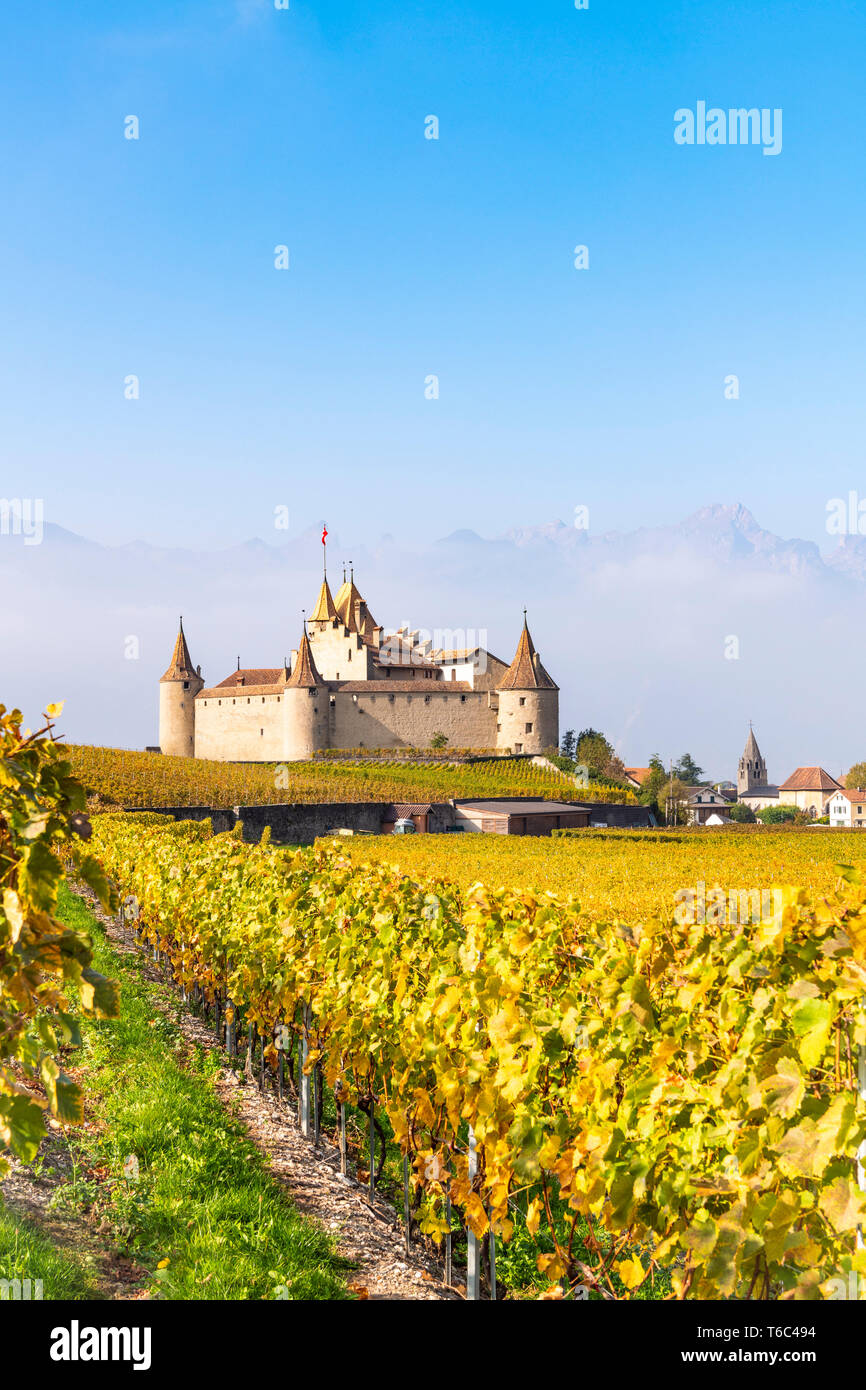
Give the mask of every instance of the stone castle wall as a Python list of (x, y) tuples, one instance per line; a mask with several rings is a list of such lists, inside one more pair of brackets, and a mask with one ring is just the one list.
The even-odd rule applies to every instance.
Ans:
[(493, 748), (496, 743), (497, 711), (487, 692), (443, 693), (434, 689), (425, 691), (420, 681), (418, 692), (375, 693), (335, 694), (330, 729), (330, 745), (337, 748), (367, 747), (372, 748), (428, 747), (433, 733), (444, 732), (453, 748)]

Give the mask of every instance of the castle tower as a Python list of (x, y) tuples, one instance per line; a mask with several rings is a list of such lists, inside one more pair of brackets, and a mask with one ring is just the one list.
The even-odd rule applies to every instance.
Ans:
[(750, 793), (755, 787), (765, 787), (769, 784), (766, 764), (761, 754), (750, 723), (750, 729), (743, 754), (739, 761), (738, 767), (737, 788), (739, 796)]
[(204, 686), (199, 667), (193, 667), (181, 620), (169, 667), (160, 680), (159, 721), (159, 740), (161, 753), (172, 756), (191, 757), (195, 755), (195, 697)]
[(559, 710), (558, 705), (559, 688), (544, 668), (536, 651), (529, 632), (524, 611), (524, 624), (513, 661), (498, 685), (499, 705), (497, 748), (518, 753), (542, 754), (545, 749), (558, 747)]
[(284, 724), (283, 728), (285, 757), (289, 761), (310, 759), (318, 749), (329, 746), (329, 692), (316, 667), (308, 635), (305, 627), (293, 667), (282, 696)]

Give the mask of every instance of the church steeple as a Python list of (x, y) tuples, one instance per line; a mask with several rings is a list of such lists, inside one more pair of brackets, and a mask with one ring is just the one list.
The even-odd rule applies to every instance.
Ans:
[(768, 777), (766, 763), (760, 751), (750, 722), (749, 733), (742, 756), (739, 761), (737, 782), (738, 794), (742, 795), (751, 791), (756, 787), (762, 787), (768, 785)]

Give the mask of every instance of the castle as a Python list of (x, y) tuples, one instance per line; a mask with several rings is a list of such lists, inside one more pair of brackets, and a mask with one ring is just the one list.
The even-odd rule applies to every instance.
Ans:
[(325, 749), (429, 747), (435, 734), (444, 734), (449, 747), (536, 755), (558, 745), (559, 689), (541, 663), (525, 622), (510, 666), (480, 646), (444, 651), (405, 627), (389, 634), (376, 623), (355, 585), (353, 572), (333, 596), (325, 573), (319, 594), (298, 646), (282, 667), (238, 669), (214, 686), (206, 686), (199, 667), (193, 667), (181, 621), (170, 664), (160, 681), (159, 742), (163, 754), (217, 760), (278, 762), (304, 760)]

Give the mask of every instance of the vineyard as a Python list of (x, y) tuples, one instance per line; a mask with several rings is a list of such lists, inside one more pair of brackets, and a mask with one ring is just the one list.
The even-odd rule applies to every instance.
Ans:
[(720, 884), (731, 890), (764, 890), (777, 883), (793, 882), (819, 894), (832, 893), (842, 881), (838, 864), (854, 862), (864, 854), (864, 840), (857, 830), (822, 831), (730, 827), (719, 830), (581, 830), (565, 838), (468, 834), (453, 836), (379, 836), (345, 841), (340, 848), (354, 862), (390, 865), (413, 877), (445, 878), (464, 890), (480, 880), (490, 887), (574, 895), (585, 912), (633, 922), (670, 915), (678, 890)]
[(73, 745), (65, 750), (75, 776), (102, 802), (126, 807), (205, 806), (214, 808), (281, 803), (447, 801), (452, 798), (531, 797), (560, 800), (636, 802), (633, 793), (599, 783), (580, 788), (569, 778), (552, 769), (522, 761), (490, 760), (486, 762), (429, 765), (423, 760), (413, 764), (397, 758), (392, 761), (336, 763), (330, 761), (275, 764), (237, 764), (157, 755), (125, 750)]
[[(650, 883), (661, 861), (641, 843), (624, 840), (616, 892), (605, 878), (604, 842), (580, 884), (582, 897), (509, 888), (451, 886), (441, 878), (444, 864), (413, 864), (413, 876), (325, 844), (296, 852), (249, 845), (190, 822), (176, 826), (108, 815), (95, 822), (94, 848), (128, 903), (143, 942), (160, 956), (185, 992), (200, 992), (218, 1015), (261, 1039), (262, 1070), (282, 1075), (284, 1059), (301, 1055), (306, 1074), (373, 1119), (381, 1114), (405, 1159), (410, 1203), (422, 1233), (439, 1241), (462, 1223), (487, 1248), (532, 1250), (531, 1277), (514, 1265), (510, 1288), (547, 1297), (682, 1298), (823, 1298), (834, 1279), (866, 1274), (856, 1230), (866, 1215), (855, 1158), (866, 1137), (866, 1103), (857, 1088), (857, 1052), (866, 1045), (866, 891), (857, 873), (808, 858), (824, 849), (803, 838), (756, 839), (753, 862), (743, 863), (744, 843), (692, 839), (661, 889)], [(814, 889), (784, 888), (771, 915), (733, 931), (703, 920), (681, 925), (662, 898), (679, 873), (710, 882), (723, 867), (726, 879), (803, 868)], [(544, 854), (587, 854), (583, 840), (543, 847)], [(547, 874), (503, 859), (497, 876)], [(704, 846), (731, 857), (710, 867)]]

